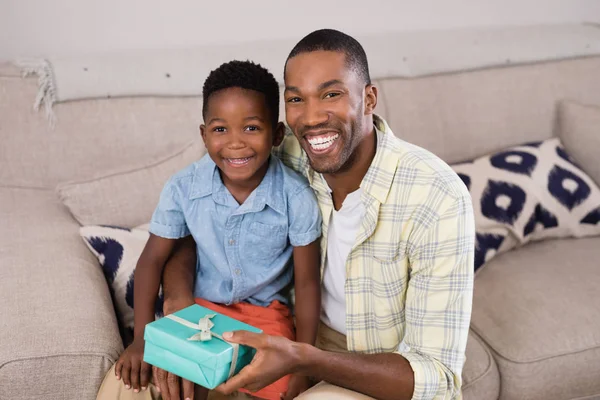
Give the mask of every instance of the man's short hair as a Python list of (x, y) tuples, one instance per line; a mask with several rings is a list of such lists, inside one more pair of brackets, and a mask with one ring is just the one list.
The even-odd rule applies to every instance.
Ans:
[(368, 63), (366, 54), (361, 44), (354, 38), (342, 32), (332, 29), (322, 29), (310, 33), (297, 43), (290, 53), (286, 61), (286, 67), (288, 61), (292, 58), (302, 53), (317, 51), (331, 51), (344, 53), (348, 67), (356, 71), (361, 79), (364, 81), (365, 85), (371, 84)]
[(205, 81), (203, 87), (203, 107), (202, 112), (205, 117), (210, 96), (219, 91), (230, 88), (239, 88), (253, 90), (262, 93), (265, 97), (266, 104), (270, 114), (273, 127), (276, 126), (279, 120), (279, 86), (277, 81), (271, 73), (259, 64), (254, 63), (250, 61), (239, 61), (235, 60), (223, 64), (211, 72)]

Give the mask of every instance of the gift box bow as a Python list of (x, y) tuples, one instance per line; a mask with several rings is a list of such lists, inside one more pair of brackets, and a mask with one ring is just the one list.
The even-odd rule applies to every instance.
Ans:
[(239, 344), (235, 343), (230, 343), (224, 340), (222, 336), (212, 331), (214, 324), (211, 320), (217, 314), (208, 314), (201, 318), (197, 324), (193, 323), (173, 314), (171, 314), (166, 316), (166, 318), (192, 329), (200, 331), (186, 339), (190, 341), (203, 341), (201, 342), (210, 341), (214, 337), (231, 345), (233, 350), (232, 359), (228, 379), (234, 375), (236, 368), (239, 351)]

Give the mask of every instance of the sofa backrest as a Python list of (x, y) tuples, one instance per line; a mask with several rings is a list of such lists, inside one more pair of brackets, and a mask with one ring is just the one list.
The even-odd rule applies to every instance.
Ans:
[[(0, 64), (0, 186), (54, 188), (58, 183), (101, 176), (125, 168), (141, 167), (175, 152), (199, 134), (198, 127), (201, 121), (201, 99), (197, 97), (158, 98), (150, 97), (85, 100), (54, 104), (57, 121), (54, 129), (50, 128), (43, 112), (34, 112), (31, 107), (38, 91), (36, 78), (21, 78), (17, 69), (7, 64)], [(585, 103), (600, 104), (600, 57), (588, 57), (569, 60), (480, 70), (409, 79), (383, 79), (375, 82), (379, 89), (377, 112), (386, 118), (397, 136), (428, 149), (450, 163), (466, 160), (511, 145), (552, 137), (557, 102), (567, 97)]]
[(590, 104), (600, 104), (600, 56), (568, 60), (481, 70), (411, 79), (392, 79), (375, 82), (379, 87), (379, 103), (377, 109), (387, 120), (395, 134), (408, 141), (428, 149), (450, 163), (468, 160), (510, 146), (551, 137), (554, 133), (556, 108), (559, 101), (567, 98)]

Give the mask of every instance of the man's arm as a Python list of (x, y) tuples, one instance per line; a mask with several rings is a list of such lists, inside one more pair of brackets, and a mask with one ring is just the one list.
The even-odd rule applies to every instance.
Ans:
[(164, 267), (162, 279), (164, 302), (163, 310), (166, 315), (170, 314), (195, 303), (194, 298), (193, 291), (196, 274), (196, 245), (192, 235), (179, 240), (171, 256)]
[(325, 352), (304, 344), (296, 343), (280, 338), (240, 331), (223, 335), (227, 340), (255, 347), (261, 356), (217, 390), (228, 394), (240, 387), (256, 390), (288, 373), (305, 374), (376, 398), (393, 399), (432, 399), (455, 398), (460, 391), (462, 370), (472, 302), (474, 229), (472, 209), (470, 199), (466, 197), (446, 202), (437, 220), (422, 234), (418, 243), (411, 251), (411, 275), (405, 305), (406, 323), (404, 342), (409, 350), (400, 349), (397, 353), (375, 354), (344, 354)]

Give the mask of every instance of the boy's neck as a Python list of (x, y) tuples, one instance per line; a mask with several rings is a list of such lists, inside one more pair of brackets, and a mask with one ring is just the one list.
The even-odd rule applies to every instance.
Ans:
[(269, 166), (269, 160), (267, 160), (263, 166), (249, 179), (243, 182), (230, 180), (220, 169), (219, 172), (223, 183), (230, 193), (238, 203), (240, 206), (244, 203), (250, 195), (261, 183), (265, 176)]

